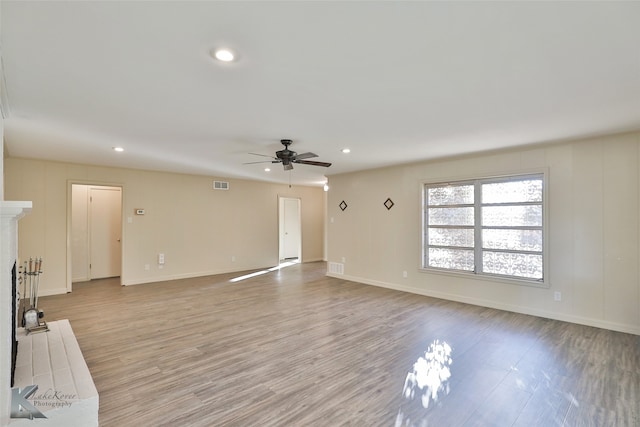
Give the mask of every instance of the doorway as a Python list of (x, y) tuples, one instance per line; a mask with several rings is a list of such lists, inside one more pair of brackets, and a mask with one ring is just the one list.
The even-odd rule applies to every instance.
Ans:
[(301, 200), (297, 198), (293, 198), (279, 197), (279, 261), (296, 259), (301, 260), (301, 223), (300, 208)]
[(72, 184), (71, 189), (71, 224), (70, 228), (71, 282), (79, 282), (121, 276), (122, 252), (122, 188), (111, 186)]

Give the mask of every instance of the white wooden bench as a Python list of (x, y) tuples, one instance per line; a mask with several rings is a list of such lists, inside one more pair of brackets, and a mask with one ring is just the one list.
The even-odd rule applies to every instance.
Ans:
[(30, 385), (37, 385), (39, 389), (27, 400), (47, 418), (23, 419), (12, 419), (9, 427), (35, 426), (33, 425), (69, 427), (83, 427), (98, 426), (98, 415), (99, 401), (97, 391), (69, 321), (65, 320), (47, 322), (50, 331), (28, 334), (21, 328), (17, 332), (18, 348), (14, 386), (22, 389)]

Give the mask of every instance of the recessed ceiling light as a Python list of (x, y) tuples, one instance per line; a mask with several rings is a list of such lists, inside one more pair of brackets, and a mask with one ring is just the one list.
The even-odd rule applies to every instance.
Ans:
[(347, 154), (351, 152), (352, 151), (348, 148), (343, 148), (341, 151), (342, 153)]
[(124, 148), (122, 147), (113, 147), (113, 150), (117, 152), (123, 152), (124, 150)]
[(266, 172), (270, 172), (271, 169), (269, 168), (265, 168), (264, 171)]
[(224, 62), (230, 62), (234, 60), (235, 56), (233, 52), (227, 49), (217, 49), (213, 52), (213, 56), (217, 59)]

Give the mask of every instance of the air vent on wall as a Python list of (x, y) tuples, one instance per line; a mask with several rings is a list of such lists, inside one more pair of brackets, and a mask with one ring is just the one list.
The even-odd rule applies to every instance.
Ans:
[(214, 181), (213, 186), (214, 189), (217, 190), (228, 190), (229, 188), (229, 182), (219, 181)]
[(344, 265), (343, 263), (329, 262), (328, 265), (329, 269), (329, 273), (343, 275), (344, 273)]

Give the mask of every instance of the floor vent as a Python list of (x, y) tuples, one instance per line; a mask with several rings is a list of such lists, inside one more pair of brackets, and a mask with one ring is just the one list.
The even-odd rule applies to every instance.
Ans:
[(344, 273), (344, 264), (340, 263), (330, 262), (328, 264), (329, 269), (329, 273), (343, 275)]
[(213, 184), (213, 188), (216, 190), (228, 190), (229, 188), (229, 182), (219, 181), (214, 181)]

